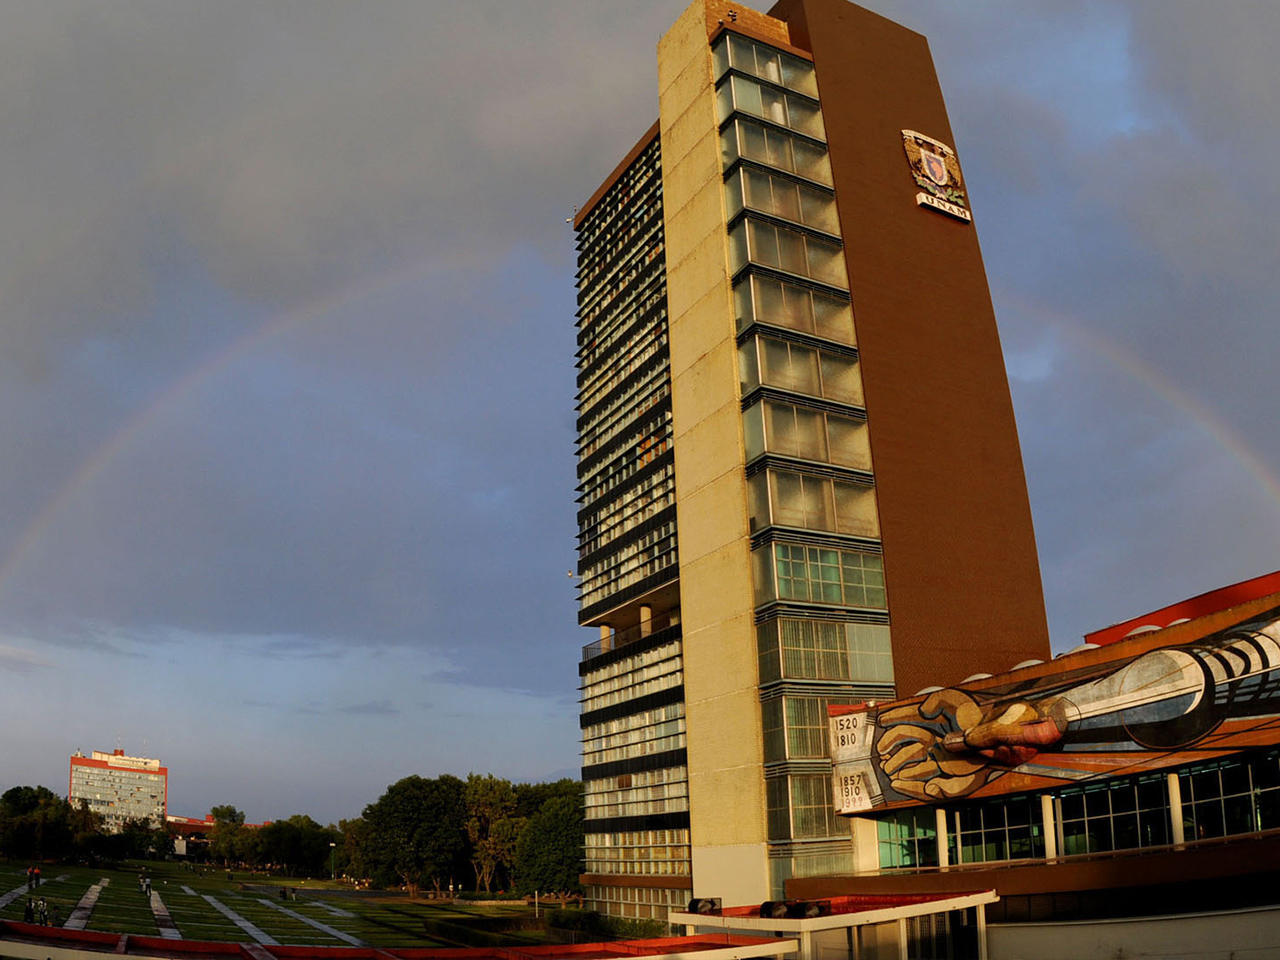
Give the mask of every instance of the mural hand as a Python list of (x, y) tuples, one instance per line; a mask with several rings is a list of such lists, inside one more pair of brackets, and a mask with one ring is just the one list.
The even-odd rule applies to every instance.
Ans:
[(883, 728), (876, 745), (881, 768), (889, 778), (892, 788), (903, 795), (926, 801), (937, 801), (966, 795), (984, 784), (989, 776), (987, 762), (954, 755), (944, 745), (948, 737), (962, 732), (965, 724), (977, 724), (982, 719), (982, 710), (972, 698), (960, 690), (949, 689), (935, 692), (921, 704), (897, 708), (880, 715), (877, 722)]

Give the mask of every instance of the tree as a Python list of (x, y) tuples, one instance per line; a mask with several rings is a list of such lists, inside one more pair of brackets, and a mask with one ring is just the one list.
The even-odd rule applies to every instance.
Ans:
[(581, 893), (580, 876), (584, 869), (583, 855), (584, 847), (583, 812), (580, 793), (575, 797), (557, 796), (547, 801), (530, 819), (518, 839), (515, 855), (515, 870), (518, 891), (526, 893), (536, 890), (559, 893)]
[(581, 804), (582, 792), (582, 784), (578, 781), (567, 777), (556, 781), (533, 783), (521, 783), (514, 786), (516, 801), (515, 816), (525, 818), (531, 818), (537, 814), (548, 801), (562, 796)]
[(478, 887), (489, 893), (494, 876), (500, 867), (510, 867), (514, 859), (516, 842), (525, 821), (515, 816), (516, 796), (510, 781), (489, 775), (481, 776), (469, 774), (466, 786), (467, 834), (472, 846), (471, 857)]
[(244, 857), (246, 841), (245, 814), (230, 804), (211, 807), (210, 814), (214, 821), (214, 826), (209, 838), (210, 855), (216, 859), (220, 859), (228, 866), (237, 861), (249, 858)]
[(438, 890), (464, 846), (464, 826), (467, 810), (464, 800), (464, 784), (457, 777), (443, 775), (433, 780), (411, 775), (390, 786), (377, 802), (366, 807), (363, 813), (365, 836), (362, 846), (365, 857), (374, 870), (394, 874), (407, 888), (412, 899), (424, 879), (430, 880)]
[(11, 858), (28, 859), (60, 858), (72, 852), (74, 837), (73, 812), (70, 804), (45, 787), (20, 786), (12, 788), (0, 796), (0, 853)]

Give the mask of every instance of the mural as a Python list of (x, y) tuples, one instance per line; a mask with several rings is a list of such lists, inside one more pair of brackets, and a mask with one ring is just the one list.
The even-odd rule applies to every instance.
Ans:
[[(942, 802), (958, 798), (1039, 789), (1070, 781), (1131, 774), (1216, 757), (1252, 747), (1280, 743), (1280, 609), (1189, 644), (1149, 649), (1121, 659), (1072, 670), (1068, 659), (1060, 672), (1021, 682), (1017, 671), (975, 684), (975, 688), (950, 688), (881, 707), (832, 707), (829, 721), (837, 813), (850, 814), (907, 801)], [(1150, 638), (1131, 646), (1152, 646)]]

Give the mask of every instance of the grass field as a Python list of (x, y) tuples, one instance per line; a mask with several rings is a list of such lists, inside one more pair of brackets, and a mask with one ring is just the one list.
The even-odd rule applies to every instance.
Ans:
[[(211, 898), (279, 943), (345, 947), (351, 943), (321, 928), (326, 927), (373, 946), (396, 947), (450, 946), (425, 936), (423, 920), (465, 920), (478, 917), (524, 917), (530, 913), (526, 906), (481, 907), (414, 901), (397, 894), (356, 895), (323, 881), (301, 881), (238, 873), (228, 882), (226, 872), (206, 869), (203, 874), (185, 869), (180, 863), (150, 862), (115, 870), (42, 864), (45, 881), (40, 890), (59, 924), (64, 923), (91, 885), (107, 880), (86, 926), (88, 930), (156, 936), (160, 933), (146, 897), (139, 891), (138, 874), (144, 867), (183, 939), (246, 942), (254, 938), (205, 898)], [(0, 861), (0, 896), (25, 885), (27, 864)], [(0, 911), (0, 919), (22, 920), (26, 893), (22, 893)], [(281, 885), (297, 887), (297, 899), (280, 900)], [(540, 936), (535, 930), (520, 933), (523, 943)]]

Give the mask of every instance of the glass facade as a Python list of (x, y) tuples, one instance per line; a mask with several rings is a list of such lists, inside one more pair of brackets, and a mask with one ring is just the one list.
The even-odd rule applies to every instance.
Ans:
[(624, 592), (653, 587), (676, 578), (677, 557), (665, 268), (660, 145), (656, 137), (643, 149), (578, 226), (578, 436), (580, 617), (585, 620)]
[[(943, 807), (947, 828), (948, 861), (955, 864), (994, 863), (1046, 857), (1046, 829), (1054, 835), (1058, 856), (1072, 856), (1151, 848), (1166, 848), (1178, 842), (1174, 821), (1181, 816), (1182, 842), (1189, 844), (1280, 829), (1280, 750), (1273, 750), (1193, 765), (1170, 772), (1152, 772), (1129, 777), (1107, 778), (1054, 790), (1047, 794), (1052, 817), (1046, 822), (1041, 794), (1020, 794)], [(938, 865), (936, 807), (910, 807), (876, 817), (881, 869)], [(1173, 803), (1168, 786), (1170, 776), (1177, 778), (1180, 803)]]

